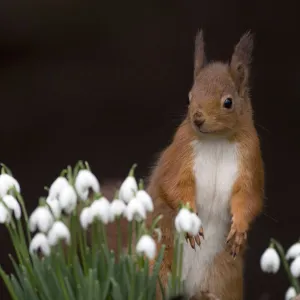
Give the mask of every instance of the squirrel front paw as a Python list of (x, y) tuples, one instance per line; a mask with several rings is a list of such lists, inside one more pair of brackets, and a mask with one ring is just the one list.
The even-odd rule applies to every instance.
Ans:
[(202, 237), (204, 240), (204, 233), (202, 225), (201, 227), (198, 234), (195, 236), (192, 235), (188, 233), (186, 233), (186, 241), (189, 242), (192, 248), (195, 249), (195, 243), (199, 246), (201, 245), (201, 241), (200, 237)]
[(230, 253), (233, 258), (234, 258), (238, 255), (243, 244), (246, 241), (247, 237), (247, 231), (243, 229), (234, 222), (233, 222), (229, 233), (227, 237), (227, 244), (231, 242), (231, 248)]

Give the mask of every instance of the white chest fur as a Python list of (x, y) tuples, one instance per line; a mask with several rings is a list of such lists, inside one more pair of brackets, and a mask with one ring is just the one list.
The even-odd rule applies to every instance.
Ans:
[(238, 170), (237, 143), (232, 143), (225, 139), (212, 139), (214, 140), (194, 141), (192, 144), (194, 151), (194, 174), (196, 181), (196, 202), (199, 215), (202, 222), (206, 240), (202, 241), (201, 248), (196, 247), (196, 251), (191, 248), (189, 244), (185, 244), (184, 249), (183, 280), (185, 278), (187, 291), (192, 296), (196, 287), (201, 288), (202, 282), (205, 282), (206, 273), (215, 256), (224, 249), (225, 244), (230, 224), (230, 208), (229, 204), (233, 185), (236, 179)]

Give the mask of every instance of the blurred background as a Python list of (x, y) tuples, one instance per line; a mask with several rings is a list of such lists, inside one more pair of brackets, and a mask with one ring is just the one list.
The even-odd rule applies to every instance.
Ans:
[[(109, 1), (29, 0), (1, 0), (0, 5), (0, 93), (1, 113), (0, 140), (0, 160), (9, 166), (21, 184), (22, 191), (30, 211), (37, 205), (38, 197), (45, 194), (44, 185), (50, 185), (62, 169), (69, 164), (73, 165), (80, 159), (87, 160), (102, 184), (114, 182), (124, 178), (133, 163), (138, 162), (137, 176), (147, 176), (158, 154), (170, 141), (175, 130), (186, 112), (189, 90), (192, 83), (194, 37), (199, 27), (204, 30), (207, 57), (211, 60), (229, 60), (234, 46), (245, 31), (250, 29), (255, 35), (255, 46), (252, 73), (252, 94), (256, 125), (261, 139), (266, 171), (266, 198), (265, 213), (259, 218), (251, 232), (245, 272), (246, 299), (282, 299), (289, 284), (283, 270), (275, 276), (263, 274), (259, 266), (260, 255), (268, 245), (270, 236), (279, 239), (286, 248), (299, 238), (299, 153), (300, 65), (299, 24), (296, 2), (217, 0), (159, 1), (113, 0)], [(10, 267), (8, 254), (12, 249), (5, 228), (0, 227), (0, 262), (7, 271)], [(0, 299), (9, 299), (1, 282), (0, 289)]]

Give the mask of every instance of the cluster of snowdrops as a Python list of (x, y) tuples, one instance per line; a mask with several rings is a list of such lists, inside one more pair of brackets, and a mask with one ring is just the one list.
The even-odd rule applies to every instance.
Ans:
[(279, 270), (282, 263), (289, 280), (290, 285), (285, 294), (285, 300), (291, 300), (300, 295), (300, 287), (298, 279), (300, 276), (300, 240), (294, 244), (285, 252), (281, 244), (275, 239), (271, 239), (269, 246), (264, 252), (261, 257), (260, 261), (260, 265), (263, 272), (267, 273), (276, 274)]
[[(137, 183), (134, 173), (136, 165), (132, 167), (128, 175), (116, 192), (114, 198), (111, 202), (102, 194), (99, 182), (87, 163), (79, 161), (73, 169), (70, 166), (62, 172), (46, 190), (48, 195), (39, 199), (39, 203), (35, 210), (28, 216), (19, 183), (6, 166), (2, 165), (0, 180), (0, 222), (7, 227), (15, 250), (15, 255), (9, 255), (15, 272), (8, 274), (0, 266), (0, 274), (9, 292), (12, 299), (86, 299), (155, 299), (158, 286), (164, 299), (181, 294), (183, 289), (181, 278), (183, 245), (186, 232), (194, 236), (200, 231), (201, 220), (185, 206), (181, 207), (175, 220), (174, 254), (172, 271), (169, 275), (168, 286), (163, 287), (158, 276), (165, 245), (157, 251), (156, 240), (160, 242), (161, 236), (159, 221), (163, 216), (157, 216), (147, 228), (145, 221), (148, 213), (153, 211), (153, 203), (151, 197), (144, 189), (142, 180)], [(117, 222), (118, 253), (108, 248), (107, 240), (107, 223)], [(121, 230), (121, 218), (126, 218), (128, 222), (128, 248), (123, 248)], [(154, 265), (150, 269), (150, 261), (154, 261)], [(133, 248), (133, 235), (136, 242)], [(88, 233), (91, 238), (89, 244)]]

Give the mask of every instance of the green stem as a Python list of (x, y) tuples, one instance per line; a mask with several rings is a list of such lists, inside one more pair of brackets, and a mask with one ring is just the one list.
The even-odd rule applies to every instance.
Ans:
[(18, 300), (18, 298), (14, 291), (14, 289), (11, 282), (9, 277), (2, 268), (0, 264), (0, 276), (4, 282), (13, 300)]
[(19, 264), (25, 265), (24, 264), (26, 263), (23, 260), (23, 258), (19, 249), (19, 244), (16, 239), (16, 234), (13, 229), (12, 229), (10, 225), (8, 225), (6, 226), (8, 230), (11, 237), (11, 239), (13, 243), (13, 245), (15, 249), (16, 254), (18, 258)]
[(23, 198), (20, 194), (16, 192), (16, 196), (18, 200), (21, 205), (23, 213), (26, 226), (26, 232), (27, 234), (28, 242), (30, 245), (31, 240), (31, 236), (29, 230), (28, 223), (29, 225), (29, 220), (27, 212)]
[(183, 244), (181, 236), (180, 238), (180, 245), (179, 256), (180, 254), (179, 259), (179, 273), (178, 275), (180, 284), (180, 288), (179, 292), (181, 293), (181, 282), (182, 274), (183, 258)]
[(287, 274), (290, 282), (293, 287), (295, 288), (297, 296), (300, 292), (300, 288), (298, 280), (292, 274), (288, 263), (285, 257), (285, 255), (282, 247), (275, 239), (271, 239), (271, 243), (270, 247), (274, 246), (279, 254), (280, 257), (282, 261), (282, 263)]
[(79, 242), (80, 254), (82, 262), (82, 263), (84, 274), (87, 274), (86, 257), (85, 252), (86, 254), (86, 250), (84, 244), (84, 237), (86, 234), (85, 230), (83, 229), (79, 231)]
[(128, 174), (129, 177), (134, 177), (134, 173), (137, 166), (136, 162), (135, 165), (134, 163), (130, 170)]

